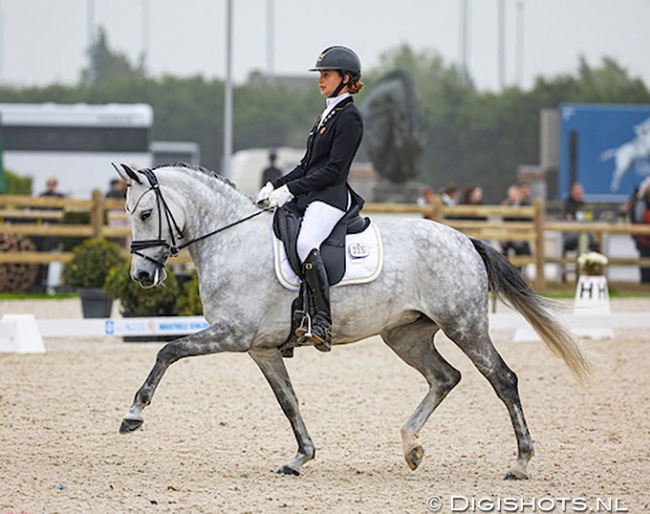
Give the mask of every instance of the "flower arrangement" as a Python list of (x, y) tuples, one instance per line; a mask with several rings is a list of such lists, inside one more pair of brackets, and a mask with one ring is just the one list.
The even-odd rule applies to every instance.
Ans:
[(576, 260), (581, 274), (592, 276), (599, 276), (603, 274), (603, 269), (608, 263), (607, 257), (597, 252), (581, 253)]

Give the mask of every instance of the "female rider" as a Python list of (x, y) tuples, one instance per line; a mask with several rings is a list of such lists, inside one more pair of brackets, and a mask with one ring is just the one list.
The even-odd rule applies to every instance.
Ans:
[[(326, 106), (308, 136), (305, 155), (297, 166), (289, 173), (265, 185), (258, 194), (257, 202), (266, 202), (269, 207), (279, 207), (290, 201), (295, 201), (303, 217), (297, 241), (297, 251), (302, 265), (303, 279), (314, 300), (316, 313), (312, 321), (311, 341), (320, 351), (331, 351), (331, 322), (328, 278), (320, 253), (320, 246), (351, 205), (352, 197), (358, 203), (363, 204), (361, 197), (352, 190), (347, 182), (351, 164), (361, 142), (363, 131), (362, 117), (351, 96), (362, 89), (360, 59), (351, 49), (341, 46), (333, 46), (324, 50), (318, 58), (315, 67), (309, 71), (319, 71), (318, 83), (322, 96), (326, 97)], [(297, 329), (296, 334), (299, 338), (305, 334), (305, 329)]]

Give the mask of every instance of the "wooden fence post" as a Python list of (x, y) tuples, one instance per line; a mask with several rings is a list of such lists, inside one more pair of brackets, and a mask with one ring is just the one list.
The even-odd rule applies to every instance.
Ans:
[(104, 211), (103, 198), (101, 191), (95, 188), (92, 192), (92, 204), (90, 212), (90, 221), (94, 238), (101, 238), (103, 233), (103, 215)]
[(539, 292), (543, 291), (546, 287), (545, 274), (545, 241), (544, 237), (545, 213), (544, 202), (540, 199), (536, 199), (533, 204), (534, 210), (534, 218), (533, 218), (535, 237), (535, 255), (536, 275), (534, 283), (535, 290)]
[(439, 222), (443, 221), (444, 211), (444, 206), (440, 197), (436, 195), (433, 201), (430, 205), (431, 211), (429, 215), (431, 220)]

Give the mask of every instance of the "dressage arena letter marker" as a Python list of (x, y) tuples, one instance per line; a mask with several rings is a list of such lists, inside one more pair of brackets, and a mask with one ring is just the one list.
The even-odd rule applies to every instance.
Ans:
[(582, 275), (579, 279), (576, 289), (574, 305), (574, 315), (578, 315), (588, 317), (593, 317), (593, 321), (585, 326), (575, 328), (573, 333), (594, 339), (604, 339), (613, 338), (613, 329), (610, 327), (598, 326), (597, 321), (602, 320), (610, 315), (610, 309), (607, 278), (603, 276), (586, 276)]
[(45, 349), (39, 328), (34, 315), (30, 314), (4, 314), (0, 321), (0, 353), (45, 353)]

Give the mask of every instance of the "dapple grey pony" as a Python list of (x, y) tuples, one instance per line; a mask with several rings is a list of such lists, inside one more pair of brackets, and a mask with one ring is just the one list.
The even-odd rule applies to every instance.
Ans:
[[(404, 457), (411, 470), (419, 466), (425, 453), (417, 435), (438, 405), (459, 382), (462, 374), (443, 358), (434, 345), (434, 335), (441, 329), (469, 358), (489, 382), (508, 410), (517, 440), (518, 456), (505, 478), (528, 478), (527, 467), (534, 450), (518, 393), (517, 377), (494, 348), (488, 330), (488, 291), (499, 294), (522, 314), (552, 351), (562, 358), (579, 379), (587, 378), (591, 366), (577, 341), (550, 311), (545, 300), (533, 292), (514, 267), (491, 246), (443, 225), (423, 218), (377, 222), (383, 239), (384, 263), (380, 276), (371, 283), (332, 288), (333, 345), (352, 343), (377, 334), (403, 360), (422, 374), (428, 383), (428, 392), (401, 429)], [(127, 184), (126, 207), (133, 236), (131, 277), (146, 288), (160, 284), (167, 276), (163, 265), (182, 247), (188, 247), (199, 277), (200, 298), (210, 327), (166, 344), (159, 352), (154, 365), (121, 424), (120, 433), (132, 432), (143, 424), (142, 410), (149, 405), (163, 374), (172, 363), (186, 357), (226, 352), (247, 352), (262, 371), (291, 425), (299, 447), (295, 456), (279, 468), (278, 473), (299, 475), (302, 465), (315, 457), (315, 448), (299, 410), (299, 404), (280, 352), (290, 330), (290, 307), (296, 293), (283, 288), (274, 275), (271, 212), (261, 211), (247, 195), (213, 172), (179, 165), (136, 171), (123, 164), (117, 171)]]

